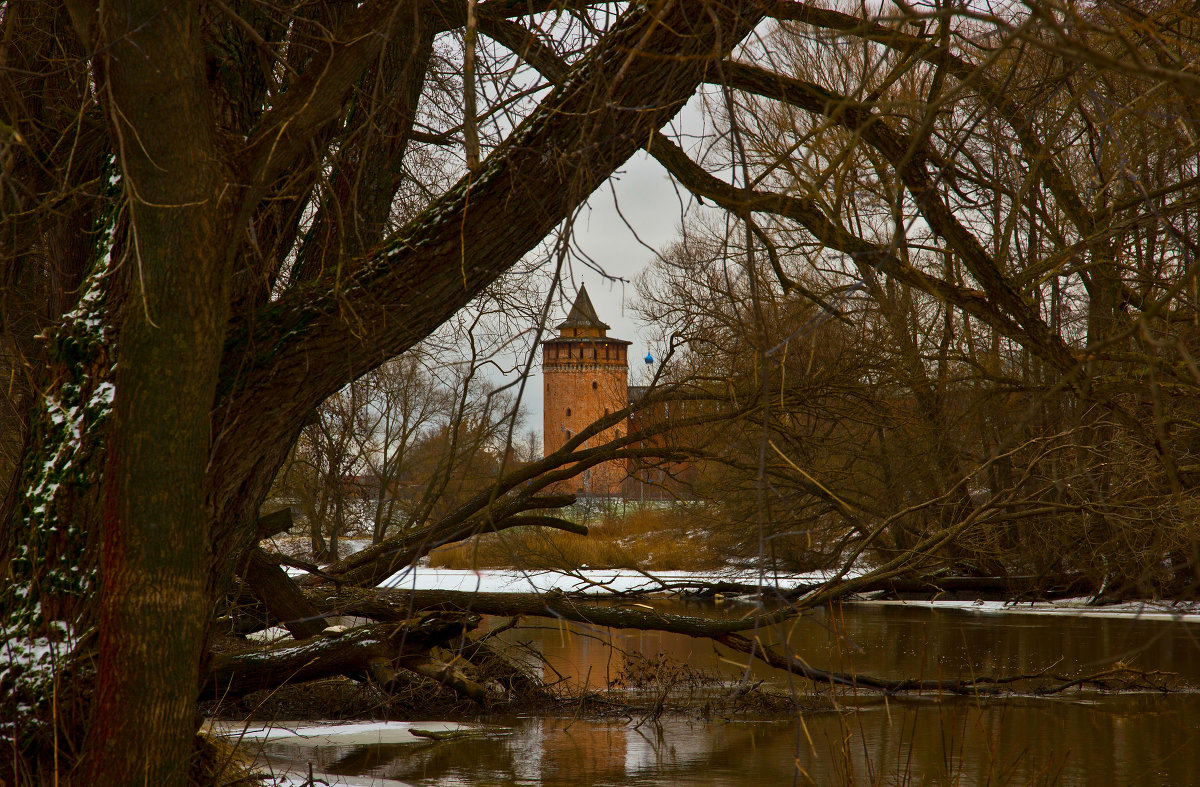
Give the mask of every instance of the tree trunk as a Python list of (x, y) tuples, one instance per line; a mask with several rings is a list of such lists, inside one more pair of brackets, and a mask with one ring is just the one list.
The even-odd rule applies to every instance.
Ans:
[(277, 564), (259, 546), (250, 551), (247, 564), (242, 573), (247, 584), (258, 599), (264, 603), (270, 612), (297, 640), (309, 638), (319, 634), (327, 627), (327, 623), (321, 615), (302, 594), (298, 587)]
[(100, 26), (105, 88), (114, 137), (127, 141), (119, 157), (127, 186), (133, 241), (125, 271), (129, 277), (117, 358), (114, 417), (105, 470), (98, 682), (85, 748), (87, 780), (92, 785), (127, 785), (131, 779), (157, 785), (184, 784), (193, 745), (197, 681), (212, 605), (207, 591), (210, 567), (209, 518), (204, 497), (212, 427), (210, 417), (227, 317), (228, 262), (224, 244), (215, 241), (231, 231), (220, 203), (228, 179), (219, 165), (201, 50), (199, 4), (126, 0), (101, 7)]

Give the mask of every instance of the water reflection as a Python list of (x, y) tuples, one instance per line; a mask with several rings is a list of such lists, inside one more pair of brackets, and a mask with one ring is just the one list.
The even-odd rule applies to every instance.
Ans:
[[(1141, 670), (1175, 672), (1192, 684), (1200, 684), (1200, 625), (1195, 622), (1066, 616), (1002, 615), (912, 606), (850, 605), (813, 611), (802, 618), (756, 632), (766, 642), (788, 641), (793, 650), (811, 665), (840, 671), (868, 673), (889, 678), (967, 678), (975, 676), (1042, 672), (1076, 675), (1104, 670), (1120, 664)], [(503, 634), (507, 642), (535, 652), (547, 662), (542, 676), (553, 681), (557, 672), (578, 684), (594, 687), (610, 682), (619, 673), (623, 653), (664, 654), (695, 667), (719, 671), (733, 679), (745, 673), (746, 656), (715, 647), (710, 641), (658, 632), (615, 631), (543, 619)], [(707, 612), (704, 607), (673, 602), (656, 603), (667, 611), (693, 615)], [(754, 678), (782, 681), (786, 676), (757, 664), (747, 673)], [(726, 607), (711, 608), (721, 616), (740, 616), (751, 610)], [(537, 658), (527, 662), (536, 668)]]
[(360, 774), (417, 785), (613, 785), (960, 784), (1086, 785), (1191, 784), (1200, 770), (1196, 698), (1139, 695), (1089, 703), (1048, 700), (982, 705), (966, 700), (891, 703), (837, 713), (806, 714), (804, 721), (731, 721), (701, 722), (672, 719), (636, 726), (633, 722), (555, 719), (509, 719), (516, 732), (510, 738), (418, 744), (320, 748), (314, 751), (281, 744), (266, 744), (266, 753), (277, 761), (309, 759), (329, 774)]
[[(308, 762), (332, 774), (359, 774), (417, 785), (524, 785), (989, 784), (1082, 785), (1190, 784), (1200, 772), (1200, 695), (1145, 693), (1128, 695), (1087, 694), (1003, 699), (838, 697), (838, 710), (806, 713), (786, 721), (660, 719), (660, 723), (619, 720), (496, 719), (489, 722), (511, 725), (514, 734), (498, 739), (312, 748), (268, 742), (264, 752), (277, 762)], [(1096, 671), (1121, 663), (1145, 670), (1170, 670), (1200, 683), (1200, 625), (1178, 622), (1113, 619), (979, 615), (923, 608), (851, 606), (812, 614), (799, 622), (760, 633), (765, 639), (785, 639), (813, 665), (891, 677), (953, 677), (1047, 670), (1065, 674)], [(739, 681), (747, 672), (743, 655), (720, 651), (707, 641), (655, 633), (607, 631), (543, 620), (499, 634), (533, 664), (542, 659), (546, 676), (596, 688), (618, 676), (625, 652), (660, 653)], [(755, 664), (750, 676), (787, 686), (785, 676)], [(670, 609), (695, 614), (697, 607)], [(743, 614), (727, 608), (714, 614)]]

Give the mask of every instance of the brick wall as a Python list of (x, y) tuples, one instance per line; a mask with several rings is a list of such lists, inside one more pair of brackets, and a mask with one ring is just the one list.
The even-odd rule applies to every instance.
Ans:
[[(546, 456), (559, 449), (568, 439), (601, 417), (626, 406), (628, 394), (627, 379), (628, 371), (627, 342), (597, 336), (593, 337), (563, 337), (547, 341), (543, 346), (544, 400), (544, 451)], [(613, 461), (603, 463), (561, 485), (557, 490), (600, 496), (617, 495), (627, 474), (625, 462)], [(586, 445), (593, 447), (625, 434), (627, 424), (621, 423), (589, 439)]]

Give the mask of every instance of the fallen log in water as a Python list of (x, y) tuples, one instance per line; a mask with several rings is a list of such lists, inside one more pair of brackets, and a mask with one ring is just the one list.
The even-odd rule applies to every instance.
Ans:
[[(343, 588), (339, 590), (306, 589), (306, 594), (314, 606), (330, 614), (354, 615), (381, 620), (402, 618), (421, 610), (454, 610), (501, 616), (542, 616), (612, 628), (661, 631), (709, 639), (822, 686), (843, 687), (893, 694), (912, 693), (947, 693), (994, 696), (1008, 687), (1023, 684), (1040, 693), (1054, 693), (1079, 684), (1096, 682), (1096, 676), (1054, 676), (1045, 671), (1001, 676), (976, 676), (967, 680), (888, 679), (860, 673), (832, 671), (814, 668), (783, 647), (764, 645), (758, 635), (746, 636), (746, 632), (758, 631), (796, 616), (795, 610), (787, 607), (771, 612), (762, 612), (737, 619), (715, 619), (671, 614), (649, 609), (584, 603), (563, 594), (473, 593), (458, 591)], [(1131, 675), (1127, 690), (1168, 690), (1170, 675), (1138, 675), (1126, 670)]]
[(229, 652), (215, 652), (201, 692), (201, 698), (216, 699), (238, 697), (257, 690), (275, 688), (288, 683), (300, 683), (340, 675), (366, 680), (387, 676), (394, 665), (404, 667), (406, 657), (422, 657), (431, 648), (459, 637), (479, 623), (479, 617), (471, 615), (445, 615), (429, 614), (406, 619), (398, 624), (393, 622), (363, 626), (302, 641)]
[(720, 633), (741, 631), (781, 621), (793, 616), (794, 610), (787, 608), (738, 619), (715, 619), (673, 614), (637, 607), (589, 604), (556, 592), (541, 594), (519, 593), (482, 593), (440, 590), (407, 590), (388, 588), (367, 589), (344, 587), (339, 589), (327, 588), (304, 588), (305, 595), (322, 614), (372, 618), (376, 620), (396, 620), (405, 618), (417, 611), (443, 610), (500, 616), (534, 616), (553, 617), (604, 627), (661, 631), (699, 637), (711, 637)]
[(451, 730), (429, 730), (414, 728), (410, 728), (409, 733), (414, 736), (436, 741), (451, 741), (469, 739), (489, 739), (509, 736), (514, 733), (514, 729), (499, 727), (479, 727), (475, 728), (462, 728)]

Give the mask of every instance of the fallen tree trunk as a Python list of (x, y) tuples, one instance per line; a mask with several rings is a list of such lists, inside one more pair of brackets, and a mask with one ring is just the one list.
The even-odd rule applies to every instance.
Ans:
[(471, 615), (435, 615), (407, 618), (401, 626), (391, 622), (365, 626), (299, 643), (292, 642), (276, 646), (221, 653), (215, 653), (201, 692), (201, 699), (217, 699), (238, 697), (260, 689), (271, 689), (289, 683), (299, 683), (340, 675), (362, 680), (389, 674), (388, 665), (404, 666), (405, 657), (420, 656), (431, 648), (453, 640), (478, 625), (479, 617)]
[(589, 604), (556, 592), (542, 594), (520, 593), (482, 593), (440, 590), (407, 590), (388, 588), (367, 589), (344, 587), (339, 589), (321, 588), (306, 588), (304, 593), (314, 606), (325, 614), (364, 617), (383, 621), (404, 619), (417, 612), (438, 610), (511, 617), (518, 616), (553, 617), (602, 627), (661, 631), (697, 637), (712, 637), (720, 634), (747, 630), (785, 620), (796, 613), (789, 607), (740, 619), (722, 620), (673, 614), (638, 608)]
[[(739, 634), (725, 634), (712, 639), (731, 649), (761, 660), (774, 667), (808, 679), (817, 684), (870, 690), (887, 694), (944, 693), (975, 696), (1001, 694), (1005, 687), (1017, 684), (1035, 684), (1031, 690), (1038, 695), (1050, 695), (1085, 686), (1093, 686), (1110, 693), (1156, 691), (1165, 693), (1184, 687), (1177, 674), (1133, 669), (1122, 665), (1079, 676), (1066, 676), (1046, 671), (997, 677), (983, 676), (962, 680), (917, 679), (911, 678), (891, 680), (868, 675), (827, 671), (810, 666), (786, 650), (782, 652), (778, 646), (766, 646), (756, 638), (752, 639)], [(1022, 691), (1030, 691), (1030, 686), (1024, 686)]]
[[(396, 670), (404, 669), (434, 680), (484, 705), (500, 697), (502, 692), (470, 675), (459, 664), (469, 665), (474, 643), (462, 636), (479, 623), (479, 615), (549, 617), (608, 628), (660, 631), (707, 639), (824, 687), (882, 692), (886, 694), (921, 693), (949, 693), (969, 695), (994, 695), (1015, 684), (1032, 685), (1037, 692), (1054, 692), (1077, 684), (1082, 679), (1043, 672), (1004, 676), (978, 676), (962, 680), (887, 679), (871, 675), (825, 670), (809, 665), (783, 645), (765, 644), (758, 633), (797, 615), (790, 606), (737, 619), (713, 619), (666, 613), (644, 607), (589, 604), (562, 594), (485, 593), (433, 590), (411, 591), (385, 588), (367, 589), (346, 587), (304, 589), (305, 600), (325, 615), (343, 615), (370, 618), (381, 622), (304, 642), (216, 655), (204, 688), (206, 697), (240, 696), (252, 691), (343, 674), (387, 686), (394, 679)], [(456, 657), (448, 660), (429, 652), (439, 646), (455, 649)], [(1135, 690), (1159, 684), (1133, 682), (1129, 686)]]
[(911, 693), (998, 694), (1004, 685), (1044, 678), (1046, 673), (1037, 673), (998, 677), (982, 676), (965, 680), (950, 680), (912, 679), (890, 680), (868, 675), (830, 671), (812, 667), (789, 653), (781, 653), (778, 648), (764, 645), (757, 638), (751, 639), (735, 632), (712, 637), (715, 641), (731, 649), (759, 659), (772, 666), (810, 680), (821, 685), (848, 687), (878, 691), (890, 694)]
[(244, 580), (256, 598), (262, 602), (273, 617), (279, 621), (298, 641), (319, 635), (328, 625), (320, 613), (303, 594), (298, 586), (273, 559), (258, 546), (250, 550), (245, 568), (241, 572)]
[[(1038, 672), (1003, 676), (979, 676), (963, 680), (887, 679), (865, 674), (830, 671), (812, 667), (789, 652), (781, 652), (777, 646), (765, 646), (757, 635), (748, 637), (742, 634), (786, 621), (797, 613), (790, 607), (737, 619), (713, 619), (670, 614), (648, 609), (586, 604), (557, 592), (539, 595), (519, 593), (471, 593), (459, 591), (343, 588), (339, 590), (306, 590), (306, 594), (315, 606), (331, 614), (344, 614), (382, 619), (401, 619), (420, 610), (452, 610), (500, 616), (542, 616), (613, 628), (670, 632), (708, 639), (822, 686), (851, 688), (893, 694), (912, 693), (997, 694), (1013, 684), (1043, 681), (1037, 691), (1054, 693), (1058, 687), (1078, 683), (1078, 678)], [(1135, 684), (1135, 691), (1144, 688), (1144, 684)]]

